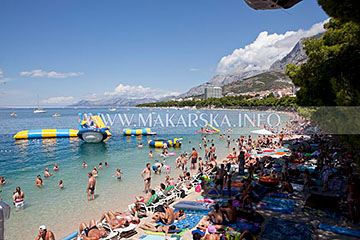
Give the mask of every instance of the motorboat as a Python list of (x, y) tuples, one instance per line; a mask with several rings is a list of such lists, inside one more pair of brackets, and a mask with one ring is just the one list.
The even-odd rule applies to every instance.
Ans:
[(57, 113), (55, 113), (51, 116), (56, 117), (60, 117), (61, 115)]

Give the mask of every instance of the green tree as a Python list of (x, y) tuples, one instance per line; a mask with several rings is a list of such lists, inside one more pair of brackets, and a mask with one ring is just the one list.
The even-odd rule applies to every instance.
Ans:
[(340, 105), (347, 106), (360, 105), (360, 81), (358, 68), (360, 65), (360, 28), (358, 24), (353, 22), (348, 22), (344, 23), (332, 18), (325, 26), (326, 31), (319, 39), (309, 38), (304, 43), (304, 48), (308, 58), (307, 62), (298, 66), (288, 65), (286, 72), (293, 81), (296, 86), (301, 87), (297, 94), (298, 104), (304, 106), (333, 106)]

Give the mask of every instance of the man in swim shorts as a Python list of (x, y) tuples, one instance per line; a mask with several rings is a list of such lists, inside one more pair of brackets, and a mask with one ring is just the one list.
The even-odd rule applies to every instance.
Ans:
[(193, 148), (191, 154), (190, 152), (191, 162), (191, 168), (192, 170), (196, 170), (196, 166), (198, 155), (197, 150), (196, 152), (195, 148)]
[(220, 186), (220, 190), (222, 195), (224, 195), (223, 189), (224, 179), (224, 178), (226, 175), (227, 174), (225, 169), (224, 168), (224, 164), (221, 164), (221, 168), (219, 169), (218, 170), (216, 174), (216, 179), (214, 188), (218, 195), (220, 194), (217, 188), (219, 186)]
[(16, 202), (23, 201), (24, 197), (24, 193), (21, 190), (19, 186), (15, 188), (17, 189), (13, 192), (13, 196), (12, 197), (15, 203)]
[(94, 196), (96, 180), (93, 176), (93, 175), (90, 171), (88, 174), (89, 179), (88, 184), (88, 186), (86, 191), (88, 194), (88, 199), (90, 202), (90, 199), (94, 200), (95, 199)]
[(148, 163), (147, 162), (146, 167), (141, 173), (141, 176), (144, 180), (145, 188), (144, 186), (144, 191), (145, 193), (150, 192), (151, 178), (151, 176), (150, 163)]
[(82, 239), (87, 240), (98, 240), (102, 238), (107, 236), (107, 235), (104, 229), (96, 226), (96, 223), (94, 219), (91, 219), (88, 227), (85, 222), (80, 223), (79, 230), (79, 237), (80, 235)]
[(43, 225), (39, 227), (39, 233), (35, 239), (36, 240), (55, 240), (55, 237), (52, 231), (46, 229), (46, 226)]

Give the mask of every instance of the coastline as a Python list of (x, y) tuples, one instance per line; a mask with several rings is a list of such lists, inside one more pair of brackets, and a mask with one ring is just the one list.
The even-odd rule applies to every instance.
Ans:
[[(88, 212), (89, 214), (76, 218), (77, 220), (74, 219), (73, 224), (77, 221), (77, 227), (82, 222), (88, 223), (93, 217), (97, 221), (105, 211), (110, 210), (115, 211), (119, 211), (123, 210), (127, 213), (128, 205), (135, 201), (135, 195), (131, 197), (134, 201), (126, 202), (121, 201), (121, 204), (119, 205), (115, 203), (117, 201), (113, 201), (111, 205), (104, 206), (105, 210), (101, 211), (99, 210), (95, 212)], [(77, 228), (71, 231), (70, 232), (68, 227), (63, 226), (59, 231), (55, 232), (57, 236), (61, 236), (60, 240), (61, 239), (79, 230)], [(200, 196), (198, 193), (193, 192), (186, 196), (182, 201), (193, 201)], [(227, 150), (225, 146), (221, 148), (225, 151), (220, 151), (218, 156), (219, 162), (226, 158), (227, 154), (231, 151)], [(155, 181), (153, 181), (154, 177), (152, 178), (152, 182), (151, 186), (158, 185), (163, 182), (161, 179), (165, 178), (166, 174), (162, 174), (157, 177)], [(170, 176), (176, 178), (182, 171), (179, 169), (172, 168)], [(137, 227), (136, 230), (137, 234), (133, 236), (135, 240), (136, 239), (144, 234), (144, 231)], [(172, 205), (176, 203), (181, 200), (177, 199)], [(140, 191), (138, 195), (142, 195), (144, 193)], [(146, 217), (145, 221), (150, 218)], [(140, 221), (143, 222), (144, 220)], [(143, 185), (140, 186), (143, 187)]]

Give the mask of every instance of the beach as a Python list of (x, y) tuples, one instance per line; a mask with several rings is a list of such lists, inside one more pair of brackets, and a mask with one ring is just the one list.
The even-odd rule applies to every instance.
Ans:
[[(0, 176), (5, 176), (8, 181), (7, 185), (1, 186), (2, 191), (0, 195), (6, 202), (11, 203), (11, 196), (16, 186), (20, 186), (25, 195), (25, 208), (18, 211), (13, 207), (10, 219), (6, 221), (6, 239), (17, 239), (19, 233), (15, 233), (20, 226), (25, 226), (21, 232), (22, 236), (35, 236), (38, 228), (42, 223), (48, 225), (58, 237), (62, 237), (77, 229), (80, 222), (86, 221), (92, 217), (98, 217), (105, 211), (109, 209), (126, 209), (128, 204), (134, 202), (134, 197), (142, 193), (143, 187), (143, 181), (139, 175), (147, 162), (154, 163), (154, 159), (161, 160), (159, 155), (160, 150), (148, 148), (147, 143), (149, 137), (123, 137), (122, 132), (123, 127), (115, 124), (111, 128), (113, 136), (107, 143), (93, 144), (86, 144), (78, 139), (41, 139), (14, 141), (13, 136), (17, 131), (29, 129), (64, 128), (77, 129), (77, 113), (89, 110), (76, 109), (52, 110), (60, 113), (62, 117), (56, 118), (51, 117), (51, 113), (42, 115), (33, 115), (32, 109), (16, 110), (18, 115), (15, 119), (10, 117), (11, 109), (0, 111), (3, 123), (0, 127), (1, 136), (0, 140), (1, 146)], [(164, 128), (160, 126), (152, 130), (159, 132), (159, 137), (173, 138), (180, 137), (184, 138), (182, 147), (170, 149), (178, 155), (186, 151), (190, 153), (192, 146), (197, 148), (202, 136), (194, 133), (200, 128), (193, 126), (189, 128)], [(88, 179), (87, 174), (92, 168), (105, 161), (109, 162), (109, 167), (105, 167), (100, 171), (97, 183), (96, 200), (88, 203), (85, 191)], [(41, 189), (35, 186), (35, 181), (38, 174), (43, 176), (45, 167), (49, 167), (54, 176), (44, 180), (45, 184)], [(153, 112), (165, 115), (168, 111), (159, 109), (148, 110), (130, 109), (120, 109), (119, 113), (136, 113), (141, 112), (145, 114)], [(119, 182), (113, 177), (118, 167), (124, 173), (122, 182)], [(239, 128), (228, 134), (249, 134), (249, 128)], [(237, 114), (234, 110), (229, 113), (230, 120), (237, 121)], [(213, 140), (217, 146), (220, 141), (218, 135), (213, 135), (208, 138)], [(177, 114), (181, 113), (185, 115), (195, 111), (185, 110), (173, 110)], [(61, 178), (64, 182), (65, 189), (61, 190), (56, 185)], [(147, 155), (151, 149), (155, 152), (155, 158), (150, 160)], [(154, 182), (158, 183), (163, 180), (165, 176), (154, 176)], [(172, 168), (176, 157), (168, 157), (168, 163)], [(55, 162), (59, 165), (60, 170), (56, 172), (51, 170)], [(141, 149), (136, 148), (139, 142), (143, 142), (145, 148)], [(88, 165), (87, 169), (80, 167), (84, 160)], [(219, 148), (219, 155), (225, 154), (226, 150)], [(93, 112), (101, 112), (105, 109), (94, 109)], [(225, 132), (226, 126), (221, 129)], [(212, 111), (204, 111), (208, 113)]]

